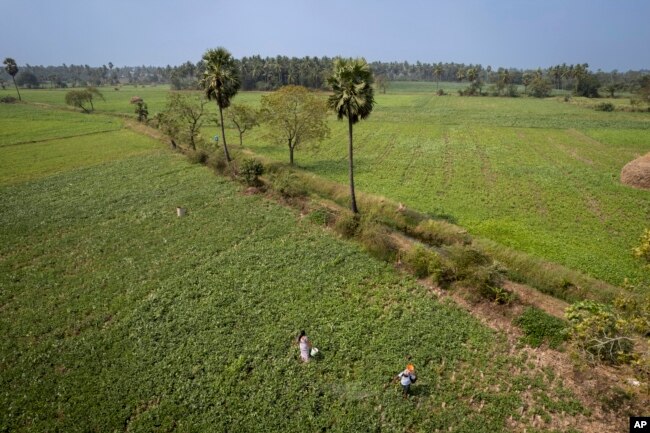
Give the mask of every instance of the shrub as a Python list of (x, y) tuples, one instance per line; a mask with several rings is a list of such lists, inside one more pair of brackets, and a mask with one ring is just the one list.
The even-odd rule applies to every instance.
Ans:
[(436, 95), (439, 96), (444, 96), (445, 94), (444, 90), (443, 89), (439, 89), (436, 91)]
[(290, 198), (301, 197), (307, 195), (307, 191), (297, 175), (289, 171), (279, 171), (271, 176), (270, 182), (273, 190), (280, 194), (283, 198)]
[(211, 168), (217, 173), (224, 174), (228, 166), (225, 156), (222, 152), (215, 152), (211, 154), (206, 162), (206, 165)]
[(402, 258), (404, 262), (411, 270), (417, 278), (424, 278), (434, 273), (440, 269), (440, 259), (438, 255), (423, 245), (417, 244), (407, 251)]
[(615, 108), (613, 104), (608, 102), (604, 102), (596, 105), (595, 105), (594, 109), (597, 111), (610, 112), (614, 112)]
[(502, 287), (505, 280), (506, 270), (499, 263), (495, 262), (488, 256), (482, 252), (474, 248), (460, 245), (452, 245), (446, 249), (453, 272), (458, 283), (471, 289), (481, 298), (502, 304), (510, 304), (514, 299), (514, 294)]
[(336, 221), (334, 227), (337, 232), (346, 238), (350, 238), (354, 237), (357, 233), (359, 228), (359, 217), (351, 212), (347, 211), (340, 214)]
[(390, 260), (394, 259), (397, 249), (396, 245), (393, 241), (389, 230), (384, 226), (375, 222), (364, 221), (360, 225), (357, 236), (359, 240), (366, 250), (374, 256), (384, 260)]
[(258, 186), (260, 183), (259, 178), (264, 172), (264, 167), (262, 163), (257, 160), (252, 158), (248, 158), (243, 161), (239, 171), (239, 175), (244, 179), (245, 183), (249, 186)]
[(468, 244), (471, 242), (471, 238), (467, 233), (467, 232), (459, 227), (444, 221), (438, 221), (429, 219), (421, 222), (410, 232), (410, 234), (427, 243), (434, 246), (458, 244)]
[(565, 315), (571, 326), (570, 335), (577, 347), (594, 360), (599, 360), (611, 363), (629, 362), (633, 346), (633, 342), (629, 335), (629, 331), (626, 327), (625, 321), (621, 320), (611, 306), (591, 301), (580, 301), (569, 306), (565, 311)]
[(187, 157), (190, 162), (194, 164), (205, 164), (208, 160), (210, 156), (209, 152), (203, 149), (198, 149), (200, 150), (191, 150), (187, 152)]
[(635, 247), (633, 251), (634, 256), (644, 261), (650, 265), (650, 229), (645, 229), (642, 235), (641, 234), (640, 242), (639, 246)]
[(523, 342), (533, 347), (539, 347), (545, 340), (551, 348), (556, 349), (568, 338), (568, 328), (567, 323), (563, 320), (550, 315), (539, 309), (534, 307), (528, 307), (515, 322), (524, 332)]
[(16, 98), (12, 96), (8, 95), (6, 96), (2, 96), (4, 97), (0, 98), (0, 103), (15, 103), (18, 101), (17, 98)]

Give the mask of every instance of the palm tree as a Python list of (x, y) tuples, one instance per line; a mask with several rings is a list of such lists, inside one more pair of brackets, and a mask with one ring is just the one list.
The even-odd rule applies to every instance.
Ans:
[(349, 159), (349, 172), (351, 199), (351, 209), (355, 214), (359, 212), (357, 207), (354, 186), (353, 153), (353, 125), (359, 121), (368, 117), (372, 111), (374, 104), (373, 75), (368, 64), (364, 58), (350, 59), (337, 58), (334, 62), (332, 75), (326, 80), (334, 93), (328, 97), (327, 106), (335, 113), (340, 121), (345, 116), (348, 120), (348, 133), (349, 143), (348, 147)]
[(239, 90), (241, 83), (235, 61), (231, 53), (224, 48), (219, 47), (215, 49), (210, 49), (206, 51), (202, 58), (205, 63), (205, 69), (201, 84), (205, 91), (206, 96), (210, 100), (214, 99), (219, 109), (224, 150), (227, 162), (231, 161), (227, 146), (223, 118), (223, 110), (229, 106), (231, 100)]
[(439, 63), (434, 67), (433, 72), (436, 78), (437, 91), (439, 88), (439, 81), (441, 76), (443, 72), (443, 68), (441, 63)]
[(14, 59), (12, 58), (5, 58), (3, 64), (4, 62), (6, 72), (12, 77), (16, 90), (18, 94), (19, 100), (22, 100), (15, 80), (15, 77), (18, 72), (18, 68), (16, 63)]

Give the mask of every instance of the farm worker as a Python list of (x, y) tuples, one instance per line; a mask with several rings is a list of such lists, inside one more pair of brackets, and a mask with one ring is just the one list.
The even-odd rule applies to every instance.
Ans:
[(403, 397), (407, 399), (410, 389), (410, 385), (415, 382), (417, 378), (415, 374), (413, 364), (408, 364), (405, 369), (405, 370), (398, 374), (396, 379), (399, 380), (402, 387), (403, 393)]
[(304, 330), (301, 330), (300, 334), (297, 340), (299, 345), (301, 361), (305, 362), (309, 362), (310, 356), (310, 350), (312, 346), (311, 342), (308, 339)]

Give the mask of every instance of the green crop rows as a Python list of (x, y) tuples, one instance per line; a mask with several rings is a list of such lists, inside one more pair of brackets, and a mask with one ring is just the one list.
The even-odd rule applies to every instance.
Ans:
[[(44, 175), (27, 176), (23, 182), (5, 178), (0, 187), (0, 333), (0, 432), (171, 431), (405, 431), (495, 432), (504, 430), (510, 416), (525, 425), (536, 415), (584, 412), (560, 383), (528, 370), (523, 359), (509, 357), (503, 340), (453, 305), (440, 303), (412, 281), (365, 254), (357, 246), (335, 238), (291, 212), (260, 197), (243, 195), (236, 185), (157, 147), (155, 142), (128, 134), (117, 137), (116, 150), (125, 143), (143, 151), (118, 158), (110, 152), (103, 163), (71, 162)], [(404, 365), (409, 355), (420, 376), (411, 400), (402, 400), (398, 386), (388, 382)], [(306, 365), (299, 364), (294, 338), (300, 328), (305, 328), (324, 358)], [(531, 386), (540, 391), (521, 414), (521, 394)], [(31, 172), (31, 161), (22, 159), (15, 162), (15, 171)], [(186, 218), (176, 218), (176, 205), (189, 209)], [(66, 140), (52, 140), (51, 147), (65, 147)], [(14, 145), (0, 148), (2, 156)]]

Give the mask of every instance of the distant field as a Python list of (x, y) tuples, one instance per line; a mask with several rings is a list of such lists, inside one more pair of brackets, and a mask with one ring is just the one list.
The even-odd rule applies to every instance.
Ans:
[[(363, 191), (386, 196), (424, 212), (445, 217), (466, 227), (473, 233), (508, 246), (581, 271), (614, 284), (620, 284), (626, 277), (639, 279), (644, 271), (629, 253), (650, 220), (650, 199), (648, 193), (623, 186), (618, 183), (620, 170), (626, 163), (650, 150), (650, 113), (595, 112), (591, 107), (596, 103), (608, 101), (618, 105), (630, 105), (625, 98), (594, 100), (573, 97), (568, 103), (561, 97), (540, 100), (529, 98), (460, 97), (455, 94), (439, 97), (433, 95), (437, 83), (393, 82), (386, 94), (377, 93), (377, 105), (371, 117), (355, 127), (357, 186)], [(316, 147), (305, 146), (295, 154), (298, 166), (342, 183), (347, 181), (346, 148), (346, 125), (330, 116), (331, 137)], [(119, 92), (103, 88), (108, 102), (97, 104), (97, 109), (133, 115), (128, 101), (133, 94), (139, 94), (149, 103), (151, 115), (162, 108), (168, 89), (164, 87), (133, 88), (125, 85)], [(288, 160), (286, 147), (269, 143), (262, 126), (244, 135), (245, 145), (255, 151), (281, 161)], [(26, 99), (62, 104), (65, 91), (34, 90), (24, 92)], [(235, 103), (259, 104), (260, 92), (242, 92), (233, 99)], [(204, 126), (204, 136), (210, 137), (220, 132), (214, 123)], [(230, 144), (238, 142), (236, 131), (228, 130)], [(459, 83), (440, 83), (452, 90)]]
[[(96, 146), (98, 163), (89, 165), (75, 156), (85, 151), (77, 139), (58, 139), (35, 149), (35, 155), (62, 152), (69, 163), (35, 174), (34, 162), (26, 158), (12, 160), (13, 177), (0, 181), (0, 333), (0, 432), (222, 431), (336, 431), (445, 431), (491, 433), (536, 422), (565, 421), (567, 428), (579, 426), (576, 416), (586, 412), (552, 371), (539, 371), (523, 357), (511, 357), (502, 339), (455, 306), (440, 303), (411, 279), (396, 273), (391, 266), (372, 259), (353, 244), (341, 241), (267, 200), (242, 194), (235, 184), (160, 148), (161, 144), (121, 131), (100, 134), (115, 151), (104, 154)], [(404, 365), (409, 355), (420, 373), (413, 400), (403, 401), (397, 385), (387, 383)], [(301, 366), (292, 340), (303, 327), (324, 355), (323, 360)], [(41, 144), (0, 147), (0, 161), (14, 150)], [(189, 216), (178, 219), (174, 207), (186, 206)], [(147, 153), (132, 156), (123, 148), (130, 148)]]

